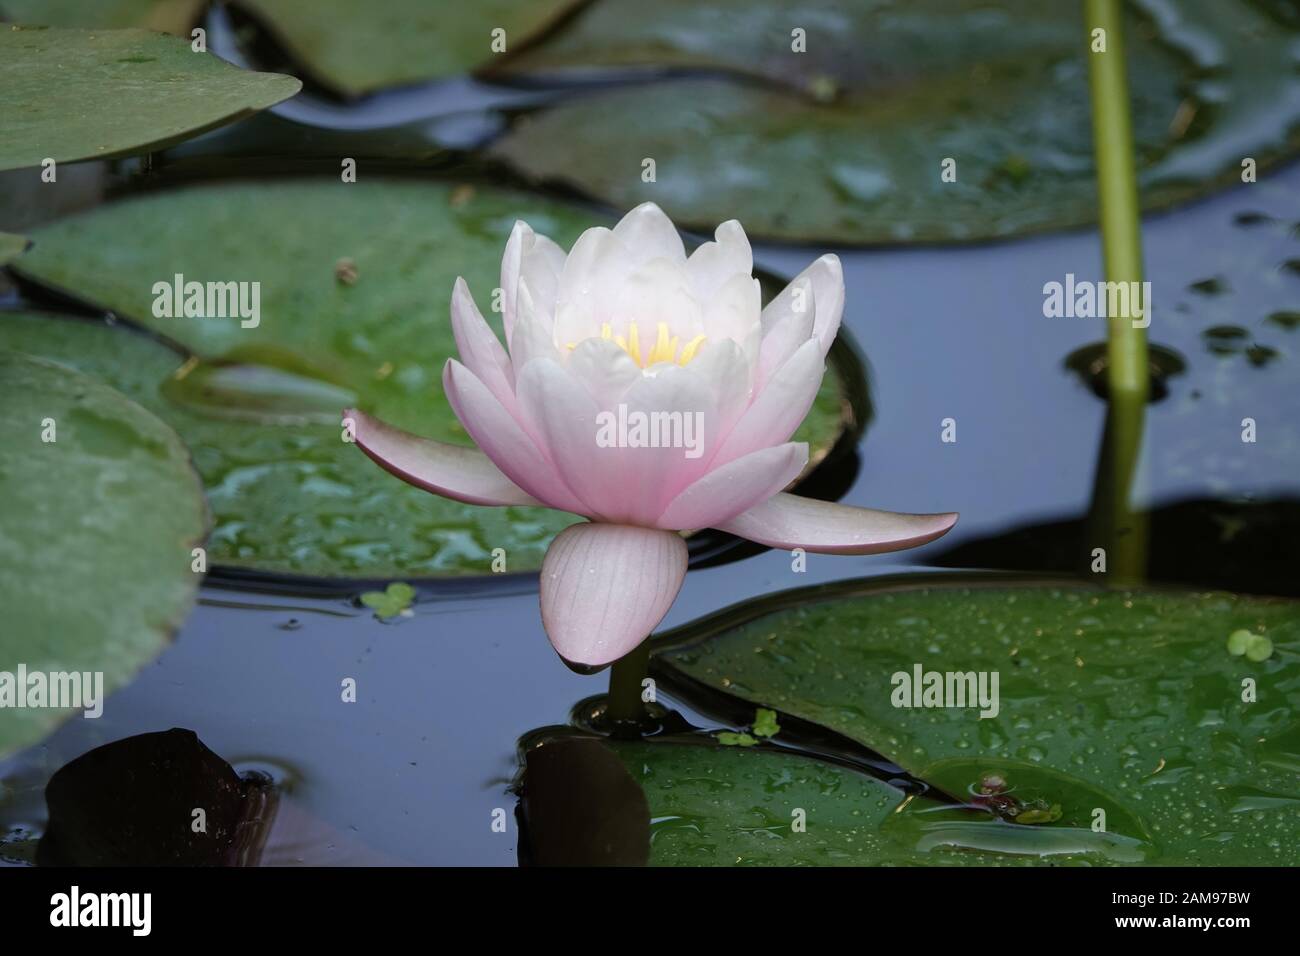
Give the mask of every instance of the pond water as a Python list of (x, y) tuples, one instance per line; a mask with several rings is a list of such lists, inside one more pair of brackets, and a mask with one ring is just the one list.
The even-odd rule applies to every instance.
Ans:
[[(262, 864), (516, 864), (520, 855), (512, 781), (520, 738), (542, 726), (566, 723), (575, 704), (604, 690), (606, 677), (577, 674), (557, 659), (540, 627), (534, 575), (421, 586), (412, 616), (384, 624), (354, 600), (360, 589), (293, 587), (272, 581), (210, 580), (171, 648), (108, 701), (99, 720), (73, 719), (43, 743), (0, 765), (0, 860), (29, 863), (46, 822), (43, 789), (52, 773), (91, 748), (132, 735), (185, 727), (240, 772), (269, 774), (279, 797)], [(1103, 320), (1043, 317), (1044, 283), (1101, 276), (1100, 248), (1093, 231), (968, 247), (841, 250), (847, 286), (846, 327), (867, 358), (874, 411), (855, 460), (837, 465), (845, 502), (898, 511), (960, 511), (960, 524), (941, 542), (896, 556), (808, 558), (806, 572), (796, 573), (786, 552), (748, 553), (692, 570), (664, 626), (680, 625), (729, 605), (786, 588), (858, 577), (933, 572), (938, 565), (997, 566), (979, 544), (1020, 528), (1029, 547), (1053, 534), (1049, 525), (1087, 515), (1107, 407), (1064, 363), (1068, 354), (1104, 338)], [(1144, 238), (1155, 305), (1150, 341), (1178, 353), (1187, 368), (1167, 381), (1168, 396), (1148, 408), (1139, 499), (1154, 510), (1190, 500), (1230, 509), (1235, 521), (1263, 502), (1290, 516), (1300, 500), (1300, 441), (1295, 407), (1298, 329), (1265, 319), (1300, 302), (1300, 166), (1292, 165), (1204, 202), (1146, 219)], [(792, 275), (822, 249), (757, 245), (756, 262), (777, 274)], [(719, 727), (705, 703), (666, 700), (695, 726)], [(178, 150), (180, 158), (226, 148), (238, 127)], [(1244, 418), (1255, 418), (1260, 437), (1243, 463), (1239, 432)], [(1212, 560), (1193, 571), (1201, 585), (1233, 584)], [(357, 680), (357, 703), (340, 702), (340, 681)], [(1262, 553), (1237, 557), (1261, 575), (1270, 570)], [(1295, 565), (1295, 536), (1277, 547)], [(491, 826), (497, 809), (506, 811), (505, 833)], [(941, 440), (947, 418), (955, 423), (956, 441)], [(308, 103), (295, 116), (323, 123)], [(1295, 582), (1261, 590), (1295, 594)], [(1245, 334), (1206, 331), (1239, 326)]]

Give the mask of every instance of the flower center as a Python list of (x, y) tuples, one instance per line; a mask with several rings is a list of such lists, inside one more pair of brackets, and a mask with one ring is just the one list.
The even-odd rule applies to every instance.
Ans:
[[(621, 348), (643, 369), (665, 361), (684, 366), (694, 358), (699, 348), (707, 340), (705, 335), (696, 336), (679, 349), (680, 336), (672, 335), (666, 323), (658, 323), (654, 345), (646, 351), (642, 347), (637, 322), (630, 322), (625, 336), (614, 335), (611, 323), (602, 323), (600, 337), (605, 340), (612, 340)], [(567, 347), (571, 349), (576, 348), (576, 343), (569, 343)]]

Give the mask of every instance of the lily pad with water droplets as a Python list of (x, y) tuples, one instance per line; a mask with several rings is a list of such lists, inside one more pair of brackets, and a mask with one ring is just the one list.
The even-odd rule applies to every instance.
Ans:
[(158, 149), (262, 110), (297, 93), (302, 84), (294, 77), (242, 70), (208, 53), (194, 52), (187, 41), (146, 30), (84, 30), (2, 25), (0, 31), (0, 126), (5, 132), (0, 144), (0, 170), (39, 166), (48, 158), (61, 162), (118, 157)]
[(255, 16), (315, 80), (353, 97), (385, 88), (457, 75), (481, 66), (525, 44), (552, 25), (580, 0), (479, 0), (464, 4), (431, 4), (424, 0), (386, 0), (381, 4), (360, 4), (352, 0), (238, 0), (238, 5)]
[[(672, 2), (649, 4), (612, 0), (585, 11), (568, 30), (505, 65), (520, 73), (628, 65), (709, 68), (761, 75), (769, 84), (733, 76), (672, 77), (570, 98), (522, 116), (490, 150), (536, 181), (561, 183), (620, 207), (654, 199), (678, 222), (696, 227), (734, 215), (756, 234), (779, 239), (874, 243), (986, 239), (1092, 223), (1097, 209), (1086, 57), (1085, 30), (1079, 6), (1017, 0), (863, 5), (854, 12), (823, 0), (796, 5)], [(1300, 84), (1294, 50), (1300, 34), (1247, 0), (1180, 0), (1165, 4), (1138, 4), (1142, 14), (1130, 18), (1127, 56), (1141, 197), (1146, 209), (1161, 208), (1242, 179), (1242, 156), (1262, 166), (1291, 154), (1300, 142)], [(792, 52), (791, 29), (807, 29), (807, 53)], [(717, 42), (741, 20), (750, 25), (735, 42)], [(647, 157), (655, 160), (654, 179), (643, 176)]]
[[(1290, 676), (1300, 655), (1300, 603), (1217, 593), (1103, 591), (1079, 586), (850, 583), (777, 596), (668, 635), (656, 659), (666, 681), (680, 674), (756, 705), (767, 706), (848, 736), (962, 800), (971, 799), (990, 772), (1008, 780), (1010, 802), (1002, 809), (1009, 820), (1028, 810), (1035, 831), (1090, 831), (1098, 808), (1109, 832), (1136, 841), (1119, 855), (1165, 864), (1295, 865), (1299, 859), (1292, 835), (1300, 828), (1300, 787), (1286, 767), (1300, 758), (1300, 690)], [(981, 707), (947, 689), (948, 674), (999, 679), (995, 715), (980, 718)], [(1224, 635), (1244, 627), (1271, 639), (1271, 657), (1256, 662), (1226, 652)], [(949, 696), (924, 698), (929, 673), (940, 674)], [(949, 836), (963, 846), (960, 827)]]
[[(118, 392), (71, 369), (14, 352), (0, 352), (0, 498), (4, 503), (4, 520), (0, 524), (0, 599), (6, 619), (0, 634), (0, 757), (40, 739), (68, 716), (102, 708), (104, 695), (122, 685), (162, 650), (192, 605), (201, 575), (194, 572), (192, 549), (202, 545), (208, 522), (202, 488), (184, 445), (168, 426)], [(50, 673), (68, 675), (59, 681), (57, 699)], [(31, 696), (44, 684), (43, 700)], [(7, 347), (18, 344), (0, 335)]]
[[(12, 266), (19, 274), (148, 325), (195, 354), (150, 347), (147, 368), (117, 367), (115, 348), (146, 349), (111, 337), (125, 330), (33, 327), (30, 349), (49, 349), (78, 362), (158, 411), (192, 446), (217, 519), (211, 546), (214, 563), (280, 572), (382, 578), (489, 572), (494, 548), (504, 548), (508, 571), (536, 570), (551, 538), (575, 518), (538, 508), (480, 508), (444, 500), (397, 481), (341, 440), (340, 410), (353, 403), (397, 426), (440, 441), (469, 444), (441, 389), (441, 370), (456, 350), (448, 313), (453, 280), (463, 274), (499, 335), (501, 321), (489, 309), (509, 228), (518, 217), (567, 246), (593, 221), (588, 211), (518, 193), (402, 181), (306, 181), (233, 184), (162, 192), (116, 203), (34, 230), (34, 247)], [(177, 273), (187, 281), (259, 282), (259, 322), (252, 328), (233, 318), (156, 318), (154, 283), (173, 283)], [(813, 410), (799, 431), (816, 463), (839, 438), (850, 375), (832, 363)], [(352, 259), (357, 280), (341, 282), (335, 267), (342, 259)]]
[[(1150, 847), (1122, 834), (1095, 833), (1086, 827), (1026, 825), (1004, 821), (982, 809), (945, 804), (923, 796), (908, 796), (890, 784), (846, 766), (786, 750), (705, 745), (697, 738), (655, 738), (644, 741), (607, 741), (644, 792), (650, 819), (650, 866), (917, 865), (970, 866), (1021, 866), (1041, 863), (1095, 865), (1141, 862)], [(580, 791), (581, 781), (572, 781), (570, 794)]]

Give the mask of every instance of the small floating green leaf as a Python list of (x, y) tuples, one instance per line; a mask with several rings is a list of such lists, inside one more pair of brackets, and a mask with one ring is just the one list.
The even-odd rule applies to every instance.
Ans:
[(1245, 654), (1251, 642), (1255, 636), (1252, 632), (1244, 629), (1239, 629), (1230, 634), (1227, 643), (1227, 648), (1230, 654), (1237, 656), (1241, 656)]
[(271, 106), (297, 93), (302, 84), (294, 77), (241, 70), (211, 54), (194, 52), (187, 41), (145, 30), (86, 30), (0, 26), (0, 126), (5, 134), (0, 143), (0, 170), (40, 166), (47, 158), (60, 162), (110, 158), (156, 150)]
[[(193, 549), (201, 546), (208, 525), (202, 490), (184, 445), (169, 427), (118, 392), (68, 368), (11, 352), (0, 353), (0, 492), (5, 518), (0, 524), (0, 602), (7, 618), (0, 632), (0, 701), (5, 701), (0, 727), (0, 757), (40, 739), (64, 719), (97, 705), (83, 698), (83, 706), (56, 706), (48, 696), (44, 706), (15, 707), (14, 695), (32, 692), (32, 675), (76, 671), (83, 695), (101, 690), (110, 693), (161, 652), (191, 607), (201, 575), (195, 572)], [(17, 686), (19, 668), (28, 672), (28, 686)]]
[(415, 591), (412, 586), (404, 582), (393, 582), (388, 585), (385, 591), (372, 591), (363, 593), (359, 598), (362, 604), (375, 611), (376, 616), (386, 620), (408, 611), (414, 601)]
[(780, 730), (780, 726), (777, 720), (776, 712), (766, 708), (757, 708), (756, 717), (751, 729), (754, 734), (761, 737), (770, 737), (776, 735)]
[(758, 744), (759, 740), (747, 733), (725, 732), (720, 732), (716, 734), (716, 738), (721, 745), (728, 746), (751, 747)]

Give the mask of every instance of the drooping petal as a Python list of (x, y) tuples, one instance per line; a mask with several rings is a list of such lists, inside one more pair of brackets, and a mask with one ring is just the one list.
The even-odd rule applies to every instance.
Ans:
[(675, 263), (684, 263), (686, 259), (683, 243), (675, 227), (667, 215), (654, 202), (644, 202), (628, 212), (614, 228), (613, 232), (638, 261), (646, 261), (655, 258), (664, 257)]
[(390, 473), (415, 486), (451, 499), (477, 505), (538, 505), (542, 503), (521, 489), (503, 473), (478, 449), (453, 445), (421, 437), (397, 428), (355, 409), (346, 409), (343, 416), (353, 421), (356, 444), (373, 460)]
[(689, 486), (672, 501), (656, 523), (661, 529), (688, 530), (718, 526), (779, 492), (798, 476), (808, 461), (808, 447), (806, 443), (788, 443), (754, 452), (710, 472)]
[(506, 476), (532, 496), (550, 507), (585, 515), (588, 510), (567, 486), (546, 455), (478, 378), (458, 361), (449, 359), (444, 369), (443, 382), (445, 393), (460, 422), (479, 447)]
[(549, 546), (541, 571), (540, 600), (543, 625), (556, 651), (569, 662), (591, 666), (603, 666), (624, 656), (644, 640), (664, 617), (680, 590), (687, 566), (687, 548), (683, 539), (674, 532), (622, 525), (583, 523), (564, 529)]
[(801, 548), (808, 552), (853, 555), (883, 553), (919, 546), (944, 535), (957, 522), (957, 513), (925, 514), (903, 514), (855, 507), (780, 493), (726, 522), (716, 525), (719, 529), (771, 547), (786, 549)]
[(760, 448), (787, 441), (807, 414), (818, 391), (824, 372), (824, 356), (816, 339), (809, 339), (773, 374), (728, 435), (713, 462), (715, 468)]
[(461, 362), (483, 382), (505, 407), (510, 408), (514, 405), (513, 370), (507, 353), (481, 314), (463, 278), (457, 277), (451, 301), (451, 315), (453, 331)]

